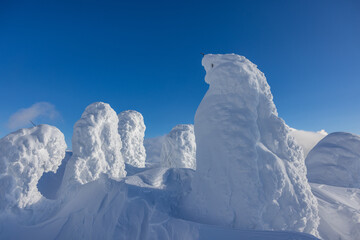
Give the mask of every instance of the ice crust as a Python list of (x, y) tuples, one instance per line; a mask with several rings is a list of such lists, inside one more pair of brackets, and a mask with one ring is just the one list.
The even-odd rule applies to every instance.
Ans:
[(289, 135), (289, 128), (278, 115), (269, 86), (263, 73), (252, 63), (244, 57), (233, 54), (215, 55), (204, 55), (202, 63), (206, 71), (205, 80), (210, 86), (197, 110), (195, 118), (195, 125), (197, 170), (193, 180), (192, 191), (184, 204), (188, 210), (184, 213), (193, 220), (213, 224), (230, 226), (236, 228), (299, 231), (318, 235), (317, 228), (319, 223), (318, 208), (317, 202), (312, 193), (306, 177), (306, 169), (301, 149)]
[(166, 136), (162, 145), (161, 154), (161, 163), (162, 167), (177, 168), (187, 168), (196, 169), (196, 146), (194, 130), (194, 126), (191, 124), (179, 124), (174, 127)]
[(24, 208), (38, 202), (42, 197), (37, 188), (37, 183), (44, 172), (56, 172), (61, 162), (65, 155), (65, 151), (67, 147), (65, 142), (64, 135), (55, 127), (47, 125), (39, 125), (31, 128), (21, 129), (6, 136), (0, 140), (0, 212), (13, 207)]
[(123, 158), (121, 154), (122, 142), (118, 130), (118, 117), (115, 111), (109, 106), (111, 105), (101, 102), (96, 102), (87, 107), (79, 120), (75, 123), (72, 141), (72, 146), (73, 154), (67, 165), (64, 176), (63, 187), (67, 188), (67, 187), (77, 183), (84, 184), (98, 179), (103, 175), (115, 180), (119, 180), (126, 176), (125, 166)]
[(360, 188), (360, 136), (354, 134), (341, 132), (338, 132), (330, 134), (324, 138), (311, 150), (306, 159), (306, 165), (308, 169), (308, 173), (307, 176), (310, 182), (342, 187)]
[(146, 128), (144, 123), (144, 119), (141, 113), (133, 110), (130, 110), (121, 112), (118, 116), (119, 120), (118, 130), (121, 137), (122, 143), (122, 147), (121, 152), (125, 162), (126, 163), (136, 167), (142, 168), (145, 167), (146, 153), (144, 145), (144, 140), (145, 132)]

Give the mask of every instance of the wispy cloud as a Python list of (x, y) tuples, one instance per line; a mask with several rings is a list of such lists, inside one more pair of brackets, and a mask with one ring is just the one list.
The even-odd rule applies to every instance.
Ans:
[(39, 102), (34, 104), (28, 108), (24, 108), (19, 110), (12, 115), (10, 117), (8, 121), (8, 128), (13, 129), (24, 127), (29, 125), (30, 121), (35, 121), (36, 119), (49, 120), (54, 120), (60, 117), (60, 115), (53, 104), (46, 102)]

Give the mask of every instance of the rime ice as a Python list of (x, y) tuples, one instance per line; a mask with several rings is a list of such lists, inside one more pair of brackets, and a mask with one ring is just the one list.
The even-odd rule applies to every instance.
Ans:
[(42, 197), (37, 188), (37, 183), (44, 172), (56, 171), (65, 155), (66, 145), (63, 134), (55, 127), (47, 125), (39, 125), (34, 127), (25, 129), (21, 129), (6, 136), (0, 140), (0, 211), (7, 208), (15, 206), (23, 208), (37, 202)]
[(100, 102), (96, 102), (87, 107), (79, 120), (75, 123), (72, 144), (73, 155), (68, 164), (65, 172), (64, 179), (67, 183), (71, 185), (73, 181), (83, 184), (96, 180), (103, 174), (114, 180), (119, 180), (126, 176), (124, 161), (121, 154), (122, 145), (120, 136), (118, 132), (118, 118), (116, 113), (108, 104)]
[(179, 124), (174, 127), (166, 136), (162, 145), (161, 156), (162, 167), (181, 168), (189, 168), (196, 169), (196, 147), (194, 131), (194, 126), (190, 124)]
[(233, 54), (224, 55), (208, 55), (204, 56), (202, 63), (206, 71), (205, 81), (210, 85), (208, 90), (197, 110), (195, 118), (195, 131), (197, 150), (197, 171), (194, 178), (193, 191), (189, 197), (190, 201), (195, 203), (195, 207), (190, 207), (190, 212), (196, 220), (219, 225), (224, 225), (236, 228), (298, 231), (316, 234), (319, 222), (317, 201), (312, 193), (306, 177), (306, 169), (303, 155), (300, 148), (289, 135), (289, 128), (282, 119), (278, 117), (269, 86), (263, 73), (252, 63), (244, 57)]
[(141, 168), (145, 167), (146, 153), (144, 146), (145, 127), (144, 120), (142, 114), (136, 111), (132, 110), (122, 112), (118, 115), (119, 121), (118, 129), (121, 137), (122, 143), (122, 147), (121, 152), (124, 159), (125, 163)]

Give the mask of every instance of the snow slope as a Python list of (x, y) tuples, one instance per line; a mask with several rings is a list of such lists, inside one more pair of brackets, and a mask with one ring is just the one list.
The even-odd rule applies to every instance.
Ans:
[(180, 168), (189, 168), (196, 169), (196, 147), (194, 130), (194, 126), (191, 124), (179, 124), (174, 127), (165, 137), (164, 141), (162, 145), (161, 156), (161, 164), (163, 167)]
[(302, 148), (304, 153), (304, 157), (306, 158), (308, 154), (318, 142), (326, 136), (329, 134), (327, 132), (323, 130), (316, 132), (307, 131), (294, 129), (295, 128), (290, 128), (290, 133), (289, 131), (290, 136), (294, 137), (296, 141)]
[(132, 110), (127, 110), (129, 111), (124, 111), (118, 114), (119, 122), (118, 128), (120, 136), (122, 141), (122, 145), (121, 152), (125, 162), (126, 163), (136, 167), (145, 167), (146, 153), (143, 142), (144, 142), (145, 131), (146, 129), (143, 118), (142, 114), (136, 111)]
[(61, 162), (65, 155), (65, 151), (67, 147), (65, 142), (64, 135), (57, 128), (47, 125), (39, 125), (34, 127), (25, 129), (21, 129), (0, 139), (0, 212), (15, 207), (23, 208), (39, 201), (42, 197), (37, 188), (37, 183), (44, 172), (56, 172)]
[(354, 134), (341, 132), (333, 133), (328, 135), (323, 139), (311, 150), (306, 159), (306, 164), (308, 169), (308, 173), (307, 175), (310, 182), (342, 187), (360, 188), (360, 136)]
[[(246, 231), (196, 223), (174, 217), (173, 212), (183, 193), (189, 191), (191, 178), (194, 173), (191, 169), (176, 169), (156, 168), (144, 170), (137, 174), (124, 178), (120, 181), (115, 181), (104, 176), (87, 184), (81, 185), (76, 192), (71, 192), (66, 199), (54, 201), (50, 204), (44, 204), (28, 207), (27, 211), (30, 215), (25, 212), (15, 212), (10, 215), (0, 215), (0, 239), (7, 239), (137, 239), (141, 240), (154, 239), (168, 240), (197, 239), (204, 240), (224, 238), (229, 239), (253, 239), (272, 240), (291, 239), (298, 240), (317, 239), (311, 236), (299, 233), (285, 232)], [(41, 205), (41, 211), (38, 210)]]
[(206, 71), (205, 80), (210, 86), (197, 110), (195, 118), (195, 125), (197, 170), (193, 181), (191, 194), (184, 202), (184, 209), (181, 216), (185, 216), (194, 221), (223, 226), (246, 229), (288, 230), (311, 233), (316, 235), (319, 222), (317, 202), (312, 193), (306, 177), (306, 169), (302, 152), (300, 148), (289, 135), (289, 129), (282, 119), (278, 117), (269, 86), (263, 73), (258, 70), (256, 66), (244, 57), (233, 54), (217, 55), (204, 55), (202, 63)]
[(360, 239), (360, 189), (356, 188), (349, 188), (337, 187), (320, 184), (311, 183), (312, 191), (317, 198), (319, 203), (319, 209), (320, 219), (319, 232), (322, 239), (331, 240), (353, 240)]

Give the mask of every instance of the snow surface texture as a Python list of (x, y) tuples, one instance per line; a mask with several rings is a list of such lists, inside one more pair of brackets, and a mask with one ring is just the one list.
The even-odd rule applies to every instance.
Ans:
[(341, 132), (338, 132), (330, 134), (323, 139), (311, 150), (306, 159), (306, 163), (308, 170), (308, 175), (309, 182), (324, 184), (341, 187), (360, 188), (360, 136), (354, 134)]
[(194, 130), (194, 126), (191, 124), (180, 124), (175, 126), (165, 138), (162, 146), (161, 155), (161, 162), (163, 167), (178, 168), (187, 168), (196, 169), (196, 146)]
[(29, 221), (24, 212), (13, 216), (0, 216), (0, 239), (7, 239), (127, 239), (137, 239), (145, 240), (149, 239), (174, 240), (199, 240), (220, 239), (221, 236), (227, 240), (236, 239), (263, 240), (286, 240), (290, 239), (299, 240), (316, 239), (306, 234), (285, 232), (246, 231), (195, 223), (174, 217), (172, 212), (182, 193), (188, 191), (193, 173), (193, 169), (171, 169), (157, 168), (146, 170), (135, 175), (124, 178), (119, 182), (110, 179), (102, 178), (79, 187), (78, 191), (70, 193), (67, 198), (52, 205), (43, 205), (40, 211), (28, 211), (32, 214)]
[(125, 165), (121, 153), (122, 144), (120, 136), (118, 132), (118, 117), (115, 111), (108, 104), (100, 102), (96, 102), (87, 107), (79, 120), (74, 124), (74, 131), (72, 139), (72, 145), (73, 155), (66, 167), (64, 178), (64, 187), (70, 186), (77, 183), (84, 184), (99, 179), (101, 175), (107, 175), (110, 179), (119, 180), (126, 176)]
[(312, 193), (306, 177), (306, 170), (302, 150), (289, 135), (289, 129), (283, 120), (279, 118), (273, 100), (270, 88), (263, 73), (258, 70), (256, 66), (244, 57), (233, 54), (204, 56), (202, 63), (206, 71), (205, 80), (210, 86), (200, 105), (197, 110), (195, 118), (195, 125), (197, 170), (193, 180), (192, 191), (183, 204), (185, 210), (179, 215), (192, 220), (217, 225), (224, 225), (236, 228), (255, 229), (282, 230), (305, 232), (317, 235), (317, 228), (319, 223), (318, 208), (316, 199)]
[(42, 196), (37, 188), (37, 183), (44, 172), (56, 172), (61, 162), (65, 155), (65, 151), (67, 147), (65, 142), (64, 135), (55, 127), (47, 125), (39, 125), (31, 128), (22, 129), (8, 135), (0, 140), (0, 211), (14, 207), (24, 208), (39, 201)]
[(318, 200), (319, 206), (320, 224), (318, 230), (322, 239), (331, 240), (354, 240), (360, 239), (360, 189), (354, 188), (337, 187), (319, 184), (311, 183), (312, 191)]
[(302, 148), (304, 153), (304, 157), (306, 158), (308, 154), (318, 142), (326, 136), (329, 134), (324, 130), (323, 130), (316, 132), (307, 131), (294, 129), (295, 128), (290, 128), (290, 133), (289, 131), (290, 136), (294, 137), (296, 141)]
[(126, 163), (136, 167), (142, 168), (145, 167), (146, 153), (144, 145), (145, 128), (144, 120), (142, 114), (136, 111), (131, 110), (121, 112), (118, 116), (119, 120), (118, 130), (121, 137), (122, 143), (122, 147), (121, 152), (125, 162)]

